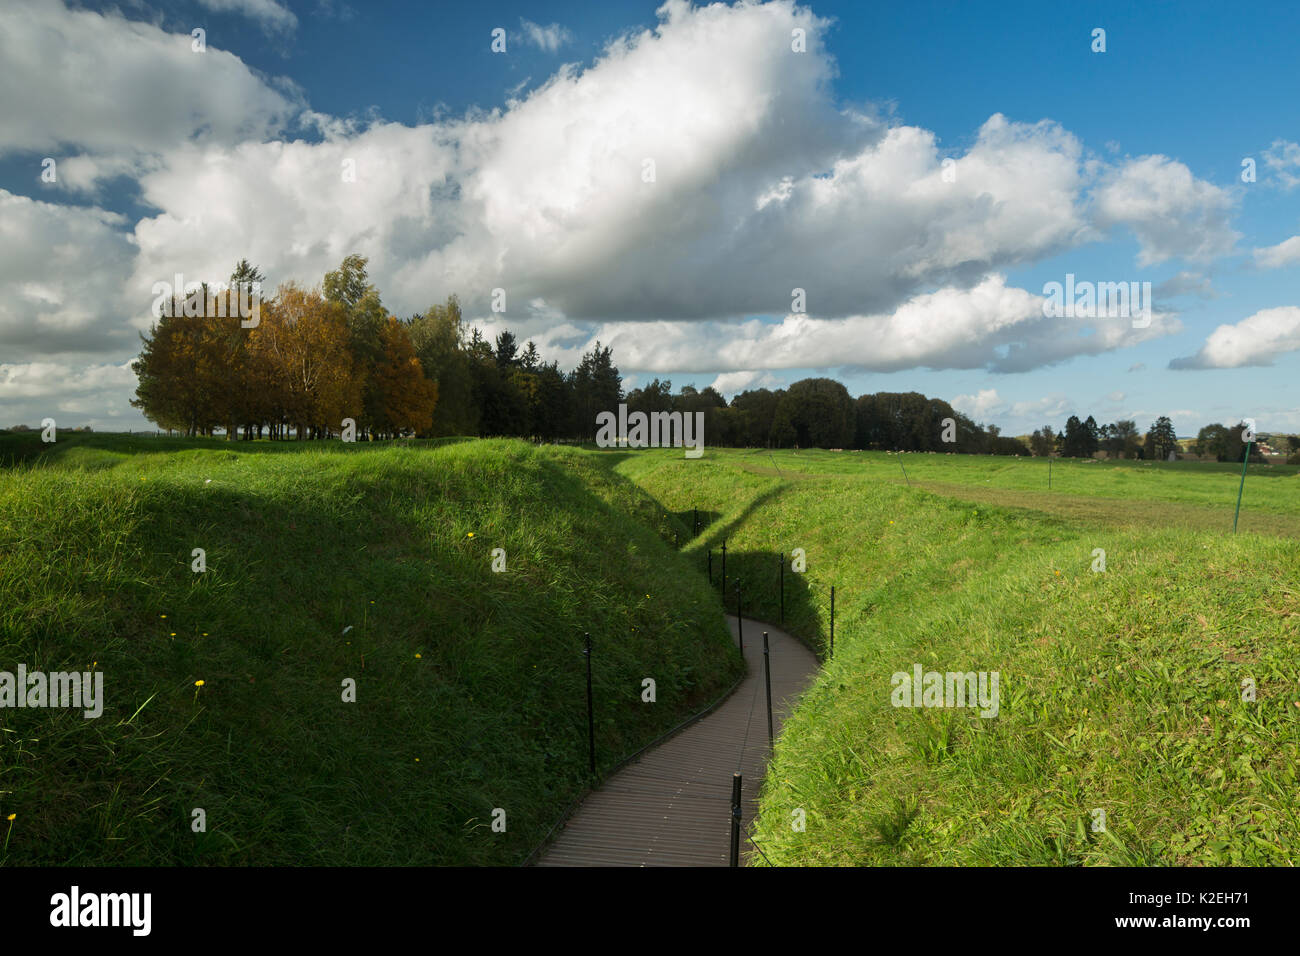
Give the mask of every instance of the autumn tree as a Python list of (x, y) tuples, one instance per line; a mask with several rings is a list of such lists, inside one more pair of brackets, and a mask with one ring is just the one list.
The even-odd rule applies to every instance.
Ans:
[(394, 317), (389, 317), (381, 327), (382, 357), (375, 367), (374, 391), (378, 399), (377, 428), (381, 434), (395, 436), (411, 433), (422, 434), (430, 430), (438, 397), (438, 385), (426, 378), (405, 326)]
[(362, 405), (362, 378), (353, 360), (346, 314), (341, 304), (327, 300), (317, 290), (307, 291), (291, 283), (280, 286), (273, 307), (263, 306), (262, 318), (250, 345), (263, 355), (269, 372), (278, 386), (276, 399), (282, 419), (296, 428), (298, 438), (321, 437), (338, 431), (344, 418), (358, 419)]

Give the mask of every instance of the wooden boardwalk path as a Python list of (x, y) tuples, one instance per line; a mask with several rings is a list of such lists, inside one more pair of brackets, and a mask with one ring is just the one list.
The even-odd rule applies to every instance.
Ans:
[[(802, 643), (771, 624), (744, 620), (743, 647), (749, 675), (717, 709), (614, 774), (579, 806), (538, 860), (538, 866), (727, 866), (729, 854), (732, 775), (738, 770), (743, 774), (743, 828), (751, 821), (769, 755), (761, 632), (769, 632), (774, 732), (817, 671), (817, 659)], [(742, 835), (742, 861), (753, 846)], [(737, 632), (736, 618), (728, 615), (733, 640)]]

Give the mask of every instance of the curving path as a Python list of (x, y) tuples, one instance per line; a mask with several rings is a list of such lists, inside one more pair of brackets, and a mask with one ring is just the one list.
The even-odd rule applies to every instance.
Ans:
[[(773, 625), (746, 619), (743, 625), (743, 647), (749, 673), (733, 693), (712, 712), (611, 776), (579, 806), (538, 860), (538, 866), (727, 866), (732, 775), (737, 769), (743, 774), (743, 827), (749, 827), (769, 755), (761, 632), (768, 631), (771, 662), (774, 731), (779, 734), (782, 721), (819, 667), (816, 658), (802, 643)], [(742, 863), (753, 847), (742, 835)], [(737, 633), (736, 617), (727, 615), (733, 639)]]

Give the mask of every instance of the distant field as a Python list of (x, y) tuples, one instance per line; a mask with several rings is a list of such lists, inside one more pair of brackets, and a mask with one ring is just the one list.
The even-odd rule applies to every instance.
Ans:
[[(0, 864), (115, 864), (517, 864), (527, 856), (587, 780), (584, 631), (592, 633), (598, 757), (604, 767), (668, 729), (731, 685), (740, 669), (721, 609), (692, 565), (671, 547), (689, 528), (590, 452), (504, 441), (368, 446), (332, 442), (236, 443), (78, 434), (44, 447), (35, 436), (0, 436), (0, 564), (0, 670), (97, 671), (105, 675), (106, 708), (99, 720), (56, 709), (0, 710), (0, 819), (17, 814)], [(645, 676), (657, 679), (657, 702), (640, 700)], [(192, 832), (193, 809), (206, 810), (207, 832)], [(342, 702), (342, 681), (356, 680), (356, 703)], [(205, 549), (207, 571), (192, 571), (193, 548)], [(493, 549), (505, 549), (506, 572), (492, 572)], [(506, 810), (506, 832), (490, 829), (495, 808)]]
[[(791, 630), (825, 652), (829, 635), (829, 588), (836, 585), (835, 653), (781, 735), (764, 789), (756, 840), (776, 865), (974, 865), (1293, 864), (1300, 856), (1300, 808), (1295, 800), (1300, 737), (1300, 540), (1230, 530), (1236, 490), (1230, 466), (1053, 463), (1053, 492), (1034, 492), (1042, 501), (1076, 501), (1084, 510), (1071, 514), (1033, 506), (1023, 490), (1047, 479), (1045, 461), (901, 455), (913, 485), (904, 482), (898, 455), (820, 452), (748, 453), (714, 449), (693, 463), (664, 450), (625, 455), (617, 467), (675, 511), (697, 506), (717, 517), (692, 549), (698, 558), (727, 541), (729, 579), (741, 579), (748, 613), (772, 621), (778, 616), (777, 554), (806, 549), (807, 573), (786, 573), (786, 620)], [(891, 705), (892, 674), (925, 669), (1000, 673), (999, 716), (987, 720), (964, 708), (901, 708)], [(1298, 492), (1294, 470), (1251, 467), (1243, 510), (1279, 520)], [(1166, 507), (1201, 520), (1167, 526), (1160, 520)], [(806, 832), (791, 829), (795, 810), (806, 812)], [(1097, 549), (1105, 549), (1106, 571), (1093, 572)], [(1016, 507), (968, 500), (1006, 496)], [(1255, 701), (1243, 700), (1243, 681), (1254, 681)], [(1087, 511), (1101, 501), (1112, 521)]]
[[(812, 475), (856, 476), (873, 482), (910, 484), (966, 500), (1028, 508), (1110, 524), (1133, 524), (1163, 527), (1178, 526), (1231, 531), (1242, 465), (1222, 463), (1052, 459), (1050, 491), (1047, 459), (1033, 458), (809, 450), (750, 451), (712, 448), (708, 453), (715, 461), (733, 463), (755, 473), (796, 478)], [(1248, 465), (1238, 530), (1300, 538), (1300, 465)]]

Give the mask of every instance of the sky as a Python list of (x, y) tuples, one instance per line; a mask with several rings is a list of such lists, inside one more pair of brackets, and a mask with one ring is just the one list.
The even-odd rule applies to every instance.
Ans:
[[(657, 378), (734, 393), (826, 374), (852, 392), (921, 391), (1013, 436), (1090, 413), (1100, 422), (1170, 416), (1179, 435), (1251, 417), (1259, 431), (1300, 431), (1300, 116), (1294, 48), (1300, 10), (1285, 3), (752, 3), (414, 3), (331, 0), (207, 0), (66, 4), (58, 0), (5, 0), (0, 18), (0, 423), (121, 430), (151, 427), (133, 407), (135, 358), (159, 282), (225, 280), (241, 257), (261, 267), (272, 287), (288, 279), (314, 286), (350, 252), (364, 255), (389, 312), (405, 317), (458, 294), (467, 316), (490, 336), (507, 327), (568, 369), (598, 340), (611, 347), (628, 389)], [(1135, 282), (1151, 311), (1119, 316), (1050, 309), (1051, 285)]]

